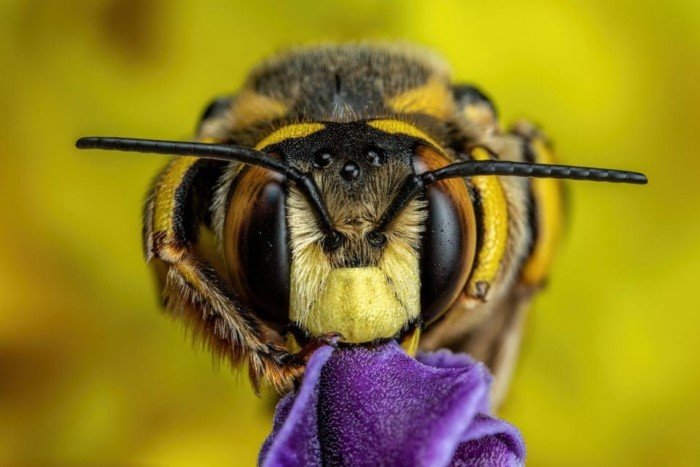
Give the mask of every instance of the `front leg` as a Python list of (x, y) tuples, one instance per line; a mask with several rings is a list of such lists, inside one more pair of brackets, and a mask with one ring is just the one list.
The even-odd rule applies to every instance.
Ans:
[(291, 357), (280, 334), (267, 325), (236, 295), (208, 262), (197, 254), (199, 226), (205, 221), (200, 215), (209, 198), (210, 176), (221, 171), (221, 167), (198, 158), (183, 158), (172, 161), (157, 178), (146, 203), (144, 215), (144, 247), (147, 259), (153, 265), (160, 276), (166, 309), (186, 322), (193, 331), (195, 338), (209, 346), (217, 355), (226, 359), (235, 367), (247, 361), (253, 386), (258, 390), (262, 380), (281, 392), (291, 387), (291, 382), (303, 372), (305, 359)]

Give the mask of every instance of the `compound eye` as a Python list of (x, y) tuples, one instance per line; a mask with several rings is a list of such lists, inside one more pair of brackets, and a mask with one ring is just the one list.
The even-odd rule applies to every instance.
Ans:
[(290, 255), (288, 245), (284, 178), (280, 175), (261, 168), (251, 167), (243, 169), (230, 192), (223, 236), (224, 255), (229, 276), (236, 292), (244, 298), (263, 319), (281, 326), (288, 324)]
[[(429, 186), (425, 195), (428, 205), (428, 215), (420, 253), (421, 283), (421, 314), (425, 323), (433, 322), (453, 305), (464, 288), (474, 261), (476, 237), (476, 222), (473, 208), (466, 184), (462, 179), (449, 179)], [(431, 148), (421, 147), (414, 158), (414, 163), (417, 173), (447, 165), (449, 161), (442, 155)]]

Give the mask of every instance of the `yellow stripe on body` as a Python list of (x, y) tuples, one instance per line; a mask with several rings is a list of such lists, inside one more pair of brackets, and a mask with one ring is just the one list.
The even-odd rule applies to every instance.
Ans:
[(367, 125), (374, 128), (389, 134), (403, 134), (417, 138), (419, 138), (429, 143), (442, 153), (444, 154), (443, 147), (427, 134), (413, 125), (404, 121), (393, 119), (380, 119), (378, 120), (372, 120), (367, 122)]
[[(564, 209), (562, 195), (562, 181), (555, 179), (533, 178), (531, 182), (534, 206), (536, 206), (537, 237), (531, 255), (524, 265), (522, 273), (522, 281), (529, 285), (540, 285), (548, 274), (563, 227), (563, 213)], [(531, 141), (531, 148), (535, 156), (535, 162), (548, 164), (555, 163), (555, 158), (553, 152), (542, 137), (537, 137)]]
[(261, 150), (267, 147), (289, 139), (301, 138), (306, 137), (325, 128), (325, 125), (321, 123), (299, 123), (285, 126), (273, 132), (258, 143), (255, 147), (256, 150)]
[(387, 100), (387, 104), (394, 112), (402, 114), (415, 113), (420, 113), (432, 116), (441, 120), (445, 120), (451, 116), (453, 111), (454, 103), (451, 91), (443, 81), (433, 78), (423, 85), (403, 92)]
[[(508, 206), (505, 194), (499, 178), (495, 176), (475, 176), (470, 179), (479, 194), (481, 205), (481, 216), (482, 238), (475, 267), (468, 281), (466, 291), (469, 296), (480, 300), (484, 300), (491, 285), (498, 275), (506, 250), (508, 238)], [(489, 152), (483, 148), (474, 148), (471, 154), (475, 160), (487, 160), (491, 159)]]
[(283, 101), (279, 99), (258, 93), (249, 89), (240, 93), (236, 98), (233, 106), (231, 110), (232, 115), (231, 119), (235, 124), (235, 128), (244, 128), (262, 122), (270, 121), (275, 119), (284, 117), (289, 110), (287, 104)]

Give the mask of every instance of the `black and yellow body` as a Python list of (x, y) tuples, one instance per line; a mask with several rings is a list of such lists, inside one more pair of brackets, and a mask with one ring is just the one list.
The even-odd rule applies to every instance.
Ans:
[[(234, 97), (218, 99), (204, 113), (196, 138), (203, 144), (177, 148), (162, 143), (157, 150), (142, 142), (137, 150), (201, 156), (174, 159), (156, 179), (145, 206), (144, 237), (145, 253), (157, 271), (169, 311), (185, 319), (219, 353), (237, 364), (247, 360), (254, 382), (261, 377), (281, 389), (303, 371), (304, 358), (320, 342), (333, 339), (352, 346), (396, 338), (410, 351), (448, 346), (469, 353), (488, 364), (496, 375), (495, 398), (502, 398), (515, 359), (527, 305), (546, 278), (562, 229), (563, 207), (560, 180), (546, 177), (580, 178), (561, 168), (554, 176), (542, 165), (528, 178), (530, 167), (554, 162), (546, 137), (525, 121), (503, 130), (491, 102), (475, 87), (452, 84), (446, 66), (430, 54), (394, 45), (339, 45), (304, 49), (272, 58), (253, 71), (243, 88)], [(250, 150), (227, 161), (215, 151), (228, 146)], [(611, 176), (598, 170), (597, 180)]]

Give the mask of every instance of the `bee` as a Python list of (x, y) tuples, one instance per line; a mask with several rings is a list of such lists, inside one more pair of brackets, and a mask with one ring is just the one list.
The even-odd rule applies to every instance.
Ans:
[(186, 156), (173, 159), (156, 178), (145, 202), (142, 239), (146, 258), (154, 268), (167, 310), (184, 321), (215, 353), (237, 366), (247, 363), (256, 390), (261, 382), (285, 392), (302, 373), (309, 355), (321, 344), (360, 345), (396, 340), (410, 353), (444, 347), (466, 352), (489, 366), (495, 377), (494, 402), (502, 400), (515, 362), (528, 305), (545, 281), (563, 225), (562, 179), (586, 180), (645, 184), (646, 176), (635, 172), (557, 165), (549, 140), (535, 125), (522, 121), (502, 130), (493, 102), (475, 86), (452, 83), (447, 65), (427, 51), (399, 45), (344, 44), (304, 48), (273, 57), (254, 69), (238, 94), (215, 99), (203, 113), (194, 142), (98, 137), (79, 138), (77, 147)]

